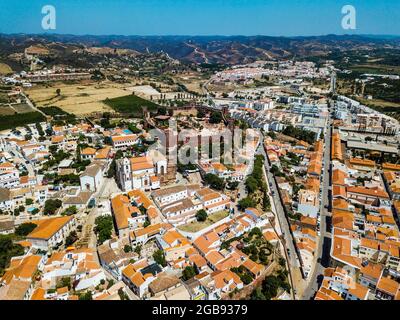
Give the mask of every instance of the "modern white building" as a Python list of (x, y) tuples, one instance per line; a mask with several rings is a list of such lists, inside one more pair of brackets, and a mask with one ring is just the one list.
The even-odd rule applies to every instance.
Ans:
[(20, 181), (19, 172), (12, 163), (8, 162), (5, 162), (0, 164), (0, 188), (12, 188), (18, 186)]
[(111, 140), (114, 148), (117, 149), (125, 149), (134, 145), (138, 143), (138, 136), (133, 134), (128, 134), (130, 135), (120, 135), (111, 137)]

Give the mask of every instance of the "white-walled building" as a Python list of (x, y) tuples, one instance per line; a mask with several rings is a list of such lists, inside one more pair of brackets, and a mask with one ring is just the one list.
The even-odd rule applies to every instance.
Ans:
[(93, 164), (89, 166), (88, 166), (84, 172), (80, 175), (80, 183), (81, 189), (82, 191), (86, 191), (97, 192), (103, 181), (103, 173), (102, 166), (101, 166), (97, 164)]
[(60, 217), (30, 221), (33, 223), (37, 225), (37, 226), (31, 233), (27, 235), (27, 241), (31, 242), (33, 248), (34, 248), (46, 251), (50, 250), (54, 247), (63, 243), (65, 239), (75, 228), (76, 223), (73, 216), (63, 216), (65, 217)]
[(138, 143), (137, 135), (131, 134), (127, 135), (123, 135), (113, 136), (111, 138), (112, 144), (115, 149), (125, 149), (134, 145)]
[(142, 157), (137, 157), (129, 159), (127, 158), (119, 159), (117, 162), (117, 179), (122, 190), (125, 191), (129, 191), (134, 189), (147, 190), (154, 190), (160, 188), (160, 182), (158, 177), (167, 173), (167, 159), (159, 153)]

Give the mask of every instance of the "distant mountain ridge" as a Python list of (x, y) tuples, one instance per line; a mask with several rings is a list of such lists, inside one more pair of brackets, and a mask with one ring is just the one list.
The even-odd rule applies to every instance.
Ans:
[(385, 35), (381, 36), (371, 35), (338, 35), (283, 37), (259, 36), (136, 36), (105, 35), (103, 36), (46, 34), (35, 35), (19, 34), (0, 34), (0, 55), (6, 55), (22, 51), (27, 47), (40, 44), (47, 47), (61, 49), (62, 46), (67, 51), (88, 47), (102, 47), (120, 49), (128, 49), (139, 53), (154, 52), (165, 52), (171, 57), (179, 60), (200, 63), (210, 63), (231, 64), (246, 63), (261, 59), (280, 59), (284, 58), (325, 55), (331, 51), (338, 50), (342, 51), (357, 49), (391, 48), (400, 49), (400, 36)]

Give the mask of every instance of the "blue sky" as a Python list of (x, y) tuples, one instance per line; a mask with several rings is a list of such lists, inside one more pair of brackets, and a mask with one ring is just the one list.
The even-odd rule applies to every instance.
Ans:
[[(57, 11), (57, 28), (53, 33), (68, 34), (83, 34), (104, 35), (108, 34), (129, 35), (262, 35), (281, 36), (339, 34), (355, 33), (360, 34), (400, 34), (400, 0), (394, 0), (268, 0), (0, 0), (0, 33), (41, 33), (45, 32), (41, 27), (42, 14), (40, 9), (45, 5), (53, 5)], [(341, 8), (349, 3), (357, 9), (357, 29), (353, 31), (343, 30), (341, 26), (342, 15)]]

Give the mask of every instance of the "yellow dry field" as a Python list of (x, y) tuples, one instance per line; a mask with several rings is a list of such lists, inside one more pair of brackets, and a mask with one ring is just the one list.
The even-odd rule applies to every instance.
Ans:
[[(92, 83), (88, 84), (76, 84), (72, 85), (64, 84), (54, 84), (50, 87), (38, 86), (25, 91), (34, 102), (35, 102), (37, 106), (56, 106), (64, 110), (64, 111), (78, 115), (88, 114), (94, 112), (100, 112), (113, 111), (110, 107), (103, 103), (104, 100), (108, 98), (110, 99), (130, 94), (132, 92), (126, 89), (129, 85), (124, 85), (113, 83)], [(57, 88), (61, 90), (59, 97), (56, 92)]]
[(189, 232), (194, 233), (199, 231), (205, 228), (210, 226), (215, 223), (225, 218), (229, 215), (229, 212), (225, 211), (220, 211), (215, 213), (208, 216), (206, 221), (202, 222), (198, 222), (198, 221), (183, 225), (177, 228), (185, 232)]
[(6, 75), (12, 73), (13, 71), (7, 64), (1, 63), (0, 64), (0, 75)]
[(188, 90), (202, 94), (203, 92), (201, 88), (201, 84), (203, 84), (206, 80), (195, 74), (191, 75), (183, 75), (175, 76), (173, 77), (175, 81), (184, 85), (185, 85)]

